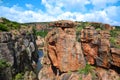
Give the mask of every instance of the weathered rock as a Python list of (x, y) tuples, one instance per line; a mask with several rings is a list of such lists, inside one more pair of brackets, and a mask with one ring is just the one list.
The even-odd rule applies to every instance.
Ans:
[(37, 80), (37, 78), (36, 74), (32, 71), (28, 72), (30, 71), (26, 71), (24, 75), (24, 80)]
[(112, 64), (116, 66), (120, 67), (120, 49), (115, 48), (111, 48), (112, 61)]
[(98, 54), (98, 46), (94, 45), (91, 45), (87, 43), (82, 43), (83, 50), (85, 55), (86, 55), (86, 58), (89, 64), (94, 64), (95, 63), (94, 59), (96, 59)]
[(106, 70), (102, 68), (97, 68), (96, 71), (99, 78), (99, 80), (119, 80), (120, 78), (120, 76), (113, 70)]
[(53, 30), (49, 33), (48, 34), (46, 38), (47, 46), (46, 45), (47, 52), (51, 61), (51, 62), (53, 65), (54, 66), (59, 69), (60, 69), (61, 72), (65, 72), (78, 70), (80, 67), (84, 67), (85, 63), (83, 54), (82, 53), (81, 44), (77, 42), (76, 41), (76, 34), (74, 29), (72, 28), (67, 28), (63, 29), (61, 28), (57, 28)]
[(12, 53), (13, 53), (12, 47), (10, 47), (14, 44), (12, 43), (0, 43), (0, 59), (3, 59), (9, 62), (11, 66), (12, 65), (14, 64), (14, 58)]
[(0, 32), (0, 43), (8, 42), (12, 40), (12, 34), (8, 32)]
[(37, 36), (36, 44), (38, 48), (40, 48), (44, 47), (44, 38), (43, 38), (39, 36)]
[(81, 36), (82, 48), (84, 53), (86, 57), (86, 61), (87, 60), (89, 64), (95, 64), (95, 62), (97, 66), (101, 66), (107, 68), (109, 67), (109, 63), (110, 59), (109, 61), (110, 57), (109, 59), (110, 53), (110, 45), (109, 38), (110, 36), (108, 31), (98, 31), (93, 28), (95, 27), (87, 27), (81, 31)]
[(74, 73), (70, 72), (72, 73), (65, 73), (61, 75), (59, 80), (79, 80), (79, 78), (80, 78), (78, 73)]
[(33, 62), (37, 62), (38, 58), (38, 54), (36, 54), (37, 50), (35, 42), (35, 38), (32, 32), (28, 34), (26, 32), (24, 33), (23, 31), (21, 35), (20, 33), (20, 31), (18, 35), (10, 32), (0, 32), (0, 59), (3, 59), (7, 61), (8, 63), (9, 61), (10, 66), (8, 67), (12, 70), (9, 72), (12, 72), (12, 76), (20, 72), (24, 72), (26, 70), (33, 70), (32, 62), (35, 61)]
[(70, 28), (75, 27), (76, 24), (72, 21), (68, 20), (58, 20), (60, 21), (56, 21), (50, 24), (49, 25), (49, 26), (56, 27), (66, 28)]
[(52, 66), (48, 65), (44, 65), (42, 69), (40, 71), (38, 75), (38, 79), (41, 80), (56, 80), (56, 78), (55, 74), (52, 69)]
[(95, 63), (94, 59), (95, 60), (98, 54), (98, 44), (97, 46), (98, 42), (97, 34), (98, 34), (96, 30), (92, 27), (87, 27), (81, 31), (81, 37), (82, 47), (83, 51), (86, 56), (86, 58), (89, 64), (93, 64)]

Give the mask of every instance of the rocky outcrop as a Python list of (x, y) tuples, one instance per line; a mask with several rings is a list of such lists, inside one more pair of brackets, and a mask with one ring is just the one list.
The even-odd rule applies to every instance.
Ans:
[[(20, 72), (30, 71), (34, 71), (36, 67), (35, 67), (36, 65), (32, 63), (37, 62), (38, 58), (37, 51), (37, 49), (35, 41), (35, 37), (32, 32), (30, 33), (28, 33), (26, 29), (26, 31), (21, 30), (23, 31), (18, 32), (20, 31), (16, 31), (16, 34), (11, 32), (0, 32), (0, 59), (3, 59), (9, 62), (11, 68), (11, 72), (13, 72), (10, 74), (14, 75)], [(10, 80), (9, 76), (7, 80)]]
[(116, 66), (120, 67), (120, 49), (112, 48), (111, 47), (111, 52), (112, 60), (112, 64)]
[[(39, 73), (38, 78), (39, 76), (39, 80), (116, 80), (120, 78), (118, 69), (120, 69), (119, 60), (119, 49), (114, 48), (110, 48), (111, 46), (111, 44), (109, 40), (110, 36), (109, 30), (97, 30), (96, 27), (94, 27), (90, 26), (86, 27), (79, 32), (76, 32), (75, 26), (76, 24), (75, 23), (71, 21), (61, 20), (62, 21), (57, 21), (53, 23), (50, 24), (50, 26), (54, 27), (47, 35), (45, 38), (44, 45), (45, 45), (44, 50), (44, 57), (43, 57), (41, 62), (43, 66)], [(105, 25), (106, 27), (104, 28), (110, 28), (110, 30), (113, 29), (109, 26), (111, 25)]]
[[(44, 75), (42, 73), (44, 69), (45, 71), (44, 66), (50, 65), (52, 66), (47, 66), (50, 67), (45, 69), (49, 69), (46, 74), (46, 75), (50, 74), (51, 76), (52, 71), (53, 71), (55, 75), (59, 75), (64, 72), (75, 71), (76, 71), (80, 68), (83, 68), (85, 65), (85, 61), (84, 57), (82, 53), (81, 44), (77, 42), (76, 37), (76, 32), (74, 27), (74, 23), (70, 21), (71, 22), (67, 21), (60, 22), (62, 21), (58, 22), (55, 22), (55, 26), (57, 25), (58, 27), (49, 32), (50, 33), (46, 36), (45, 41), (46, 42), (45, 45), (45, 51), (46, 55), (43, 59), (47, 61), (45, 63), (44, 61), (43, 68), (40, 72), (41, 73), (40, 76)], [(38, 79), (43, 80), (41, 77)], [(50, 78), (51, 77), (47, 77), (49, 78), (52, 80), (54, 80)], [(63, 27), (64, 26), (66, 27)]]
[(96, 62), (96, 65), (101, 66), (106, 68), (110, 66), (107, 65), (109, 65), (110, 57), (109, 58), (110, 54), (110, 47), (109, 36), (110, 36), (108, 31), (98, 31), (93, 28), (95, 27), (87, 27), (81, 31), (81, 40), (83, 51), (89, 64), (95, 64)]
[(89, 73), (85, 75), (83, 74), (81, 74), (77, 72), (66, 73), (60, 76), (60, 80), (119, 80), (120, 77), (119, 76), (114, 70), (108, 70), (101, 68), (97, 68), (91, 72), (89, 72)]

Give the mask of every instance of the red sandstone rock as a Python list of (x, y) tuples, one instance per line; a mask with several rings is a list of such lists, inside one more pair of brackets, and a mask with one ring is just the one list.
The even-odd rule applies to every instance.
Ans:
[(57, 27), (70, 28), (75, 27), (76, 24), (72, 21), (68, 20), (58, 20), (60, 21), (56, 21), (54, 22), (49, 24), (49, 26), (56, 27)]
[[(51, 25), (56, 26), (53, 30), (49, 32), (45, 39), (45, 47), (44, 51), (45, 55), (42, 62), (44, 66), (40, 72), (39, 80), (80, 80), (78, 79), (85, 80), (118, 80), (120, 77), (114, 70), (109, 69), (111, 61), (113, 62), (112, 66), (113, 65), (120, 67), (120, 62), (119, 55), (120, 51), (117, 49), (113, 48), (112, 47), (110, 52), (110, 45), (109, 38), (110, 36), (109, 31), (98, 31), (93, 28), (95, 27), (87, 27), (81, 31), (80, 40), (81, 42), (76, 41), (76, 33), (74, 27), (72, 23), (68, 23), (68, 22), (65, 21), (61, 22), (57, 22)], [(88, 72), (88, 74), (82, 74), (78, 73), (78, 69), (81, 68), (85, 67), (86, 62), (85, 63), (84, 56), (85, 54), (85, 56), (86, 60), (89, 64), (94, 64), (95, 66), (102, 67), (102, 68), (98, 68), (94, 70), (91, 71), (93, 72)], [(108, 68), (107, 69), (103, 69), (103, 66), (104, 68)], [(84, 53), (84, 55), (82, 54)]]
[(119, 80), (120, 78), (120, 76), (113, 70), (108, 70), (101, 68), (97, 68), (96, 71), (99, 78), (99, 80)]
[(38, 79), (41, 80), (57, 80), (54, 78), (56, 78), (51, 66), (50, 65), (47, 65), (43, 66), (43, 67), (40, 71), (38, 75)]
[[(85, 63), (84, 57), (82, 52), (81, 45), (81, 44), (76, 41), (76, 36), (75, 29), (71, 28), (57, 28), (55, 29), (48, 33), (48, 34), (45, 40), (47, 42), (46, 45), (47, 43), (46, 48), (47, 52), (52, 64), (57, 68), (60, 69), (61, 72), (75, 71), (79, 69), (80, 68), (84, 67)], [(66, 24), (69, 22), (64, 22), (61, 24)], [(71, 22), (72, 24), (71, 25), (74, 23), (72, 22)]]
[(95, 60), (96, 61), (96, 65), (99, 66), (105, 67), (105, 68), (109, 67), (109, 57), (110, 53), (109, 55), (110, 49), (110, 45), (109, 38), (110, 36), (108, 31), (98, 31), (93, 28), (95, 27), (87, 27), (81, 31), (81, 39), (83, 51), (86, 57), (86, 61), (87, 60), (89, 64), (95, 64)]
[(113, 65), (120, 67), (120, 49), (112, 48), (111, 49), (111, 53), (112, 57)]
[(94, 47), (92, 44), (92, 46), (88, 43), (82, 43), (82, 45), (84, 53), (86, 56), (88, 63), (93, 64), (95, 63), (94, 60), (97, 56), (98, 52), (97, 54), (98, 50), (98, 48), (95, 44)]

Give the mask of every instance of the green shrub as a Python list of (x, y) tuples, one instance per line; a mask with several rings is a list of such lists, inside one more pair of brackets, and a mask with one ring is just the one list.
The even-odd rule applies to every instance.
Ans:
[(111, 44), (113, 46), (111, 47), (120, 48), (120, 45), (116, 43), (119, 35), (120, 33), (120, 27), (115, 27), (115, 29), (110, 31), (110, 36), (111, 34), (110, 41)]
[(111, 30), (110, 33), (111, 37), (117, 37), (118, 35), (117, 31), (115, 30)]
[(0, 31), (9, 31), (8, 27), (1, 23), (0, 24)]
[(7, 31), (15, 29), (19, 29), (20, 28), (20, 24), (14, 21), (11, 21), (5, 18), (2, 18), (3, 22), (0, 23), (0, 31)]
[(43, 37), (43, 38), (47, 35), (48, 31), (44, 30), (40, 30), (42, 31), (36, 31), (36, 35), (39, 36)]
[(7, 61), (3, 59), (1, 59), (0, 62), (0, 70), (1, 70), (5, 68), (10, 66), (8, 62), (7, 64)]
[(115, 45), (116, 41), (116, 38), (112, 37), (110, 37), (110, 40), (111, 44)]
[(92, 72), (94, 68), (94, 67), (89, 64), (85, 64), (87, 65), (82, 69), (80, 69), (78, 70), (79, 74), (83, 74), (87, 75), (87, 74)]
[(97, 31), (102, 30), (101, 28), (96, 28)]
[(94, 71), (95, 67), (91, 66), (90, 64), (86, 64), (86, 65), (83, 69), (79, 69), (78, 72), (80, 74), (82, 74), (80, 75), (79, 80), (82, 80), (82, 77), (81, 75), (87, 75), (90, 73), (92, 74), (92, 80), (96, 80), (95, 77), (96, 79), (96, 75)]
[(16, 73), (15, 79), (12, 80), (23, 80), (24, 78), (24, 77), (23, 73), (18, 73), (17, 75)]

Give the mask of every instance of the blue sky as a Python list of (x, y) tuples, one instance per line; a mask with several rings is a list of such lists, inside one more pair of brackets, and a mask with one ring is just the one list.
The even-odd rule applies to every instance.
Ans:
[(108, 23), (112, 25), (120, 25), (120, 0), (0, 0), (0, 17), (5, 17), (11, 20), (19, 22), (42, 22), (47, 21), (64, 20), (83, 21), (97, 22)]

